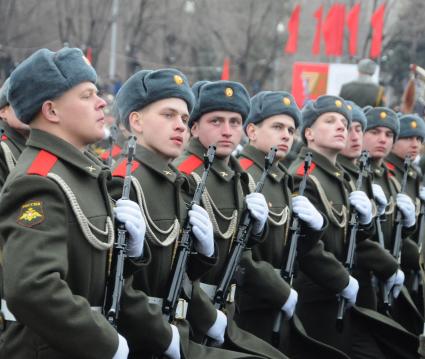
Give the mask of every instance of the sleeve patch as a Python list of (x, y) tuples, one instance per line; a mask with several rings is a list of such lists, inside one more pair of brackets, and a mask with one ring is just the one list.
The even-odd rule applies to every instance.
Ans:
[(43, 207), (43, 203), (40, 201), (30, 201), (23, 204), (20, 211), (19, 215), (17, 219), (17, 223), (23, 226), (28, 227), (32, 227), (43, 222), (45, 218)]

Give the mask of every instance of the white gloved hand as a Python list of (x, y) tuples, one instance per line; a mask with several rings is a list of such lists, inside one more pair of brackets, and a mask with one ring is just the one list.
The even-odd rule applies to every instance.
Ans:
[(372, 220), (372, 205), (370, 200), (367, 196), (364, 191), (354, 191), (350, 193), (349, 198), (350, 203), (357, 211), (360, 224), (365, 225), (369, 224)]
[(388, 205), (388, 201), (383, 190), (381, 186), (377, 184), (372, 184), (372, 187), (373, 195), (377, 205), (378, 214), (379, 216), (384, 214), (385, 212), (386, 206)]
[(348, 285), (341, 291), (340, 295), (346, 299), (347, 301), (348, 306), (351, 306), (355, 304), (359, 287), (358, 281), (355, 278), (350, 275)]
[(285, 317), (288, 319), (292, 318), (292, 317), (294, 314), (295, 309), (298, 299), (298, 294), (295, 290), (291, 288), (291, 291), (289, 296), (287, 300), (283, 306), (282, 306), (281, 310), (285, 313)]
[(254, 235), (260, 234), (263, 230), (268, 217), (268, 212), (269, 212), (267, 204), (264, 195), (260, 193), (250, 193), (245, 198), (248, 210), (249, 210), (252, 217), (254, 221), (252, 230)]
[(124, 337), (119, 334), (118, 333), (118, 337), (119, 341), (117, 350), (115, 354), (112, 359), (128, 359), (129, 349), (127, 342), (127, 341)]
[(227, 325), (227, 318), (225, 314), (221, 311), (217, 309), (217, 317), (214, 323), (207, 332), (206, 335), (214, 340), (217, 345), (221, 346), (224, 342), (224, 338), (225, 332)]
[(403, 286), (405, 277), (404, 272), (399, 269), (391, 276), (391, 277), (387, 279), (384, 285), (385, 285), (385, 289), (387, 293), (390, 293), (392, 289), (392, 294), (395, 299), (399, 296), (402, 286)]
[(299, 196), (301, 195), (292, 198), (292, 206), (293, 212), (311, 228), (315, 230), (319, 230), (323, 227), (324, 219), (320, 213), (309, 200), (306, 196)]
[(425, 201), (425, 186), (420, 186), (419, 192), (419, 196), (422, 201)]
[(170, 324), (172, 331), (172, 339), (170, 344), (166, 351), (165, 350), (164, 355), (171, 359), (180, 359), (180, 336), (178, 330), (176, 326), (172, 324)]
[(214, 253), (214, 240), (213, 227), (208, 215), (205, 209), (198, 205), (194, 204), (191, 209), (188, 213), (189, 217), (189, 221), (192, 226), (193, 233), (197, 239), (195, 242), (194, 246), (197, 252), (206, 256), (211, 257)]
[(402, 223), (404, 227), (408, 228), (414, 225), (416, 221), (415, 205), (409, 196), (403, 193), (398, 193), (396, 199), (396, 203), (398, 208), (401, 212), (403, 216), (403, 218)]
[(129, 239), (127, 244), (128, 252), (128, 257), (138, 257), (142, 256), (143, 252), (143, 248), (146, 229), (146, 224), (142, 215), (141, 210), (138, 204), (135, 201), (119, 199), (116, 203), (116, 207), (114, 208), (114, 212), (116, 217), (120, 222), (124, 223), (127, 230), (129, 234)]

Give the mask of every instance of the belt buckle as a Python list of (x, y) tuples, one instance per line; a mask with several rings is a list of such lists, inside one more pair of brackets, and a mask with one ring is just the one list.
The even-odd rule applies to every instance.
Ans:
[(175, 314), (175, 319), (178, 320), (182, 320), (186, 319), (187, 309), (188, 309), (188, 305), (187, 301), (181, 298), (178, 301)]
[(226, 300), (229, 303), (233, 303), (235, 300), (236, 284), (234, 283), (235, 284), (231, 284)]

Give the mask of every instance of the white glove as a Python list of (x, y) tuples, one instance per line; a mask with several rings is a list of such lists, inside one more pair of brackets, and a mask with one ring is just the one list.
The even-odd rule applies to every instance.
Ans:
[(419, 196), (422, 201), (425, 201), (425, 186), (420, 186), (419, 192)]
[(299, 196), (301, 195), (292, 198), (292, 204), (293, 212), (302, 220), (307, 223), (309, 227), (315, 230), (319, 230), (322, 228), (324, 220), (320, 213), (309, 200), (306, 196)]
[(114, 212), (116, 217), (120, 222), (124, 223), (127, 230), (130, 236), (127, 244), (128, 252), (128, 257), (138, 257), (142, 256), (143, 252), (144, 239), (146, 230), (146, 224), (142, 215), (141, 210), (139, 206), (136, 202), (129, 200), (125, 200), (121, 199), (116, 202), (116, 207), (114, 208)]
[(127, 342), (127, 341), (124, 337), (119, 334), (118, 333), (119, 345), (118, 343), (118, 348), (115, 354), (112, 359), (128, 359), (129, 349)]
[(383, 190), (381, 186), (377, 184), (372, 184), (372, 187), (373, 195), (377, 205), (378, 214), (379, 216), (384, 214), (385, 212), (386, 206), (388, 205), (388, 201)]
[(198, 205), (194, 204), (191, 209), (188, 213), (189, 217), (189, 221), (192, 226), (193, 232), (197, 240), (194, 245), (197, 252), (206, 256), (211, 257), (214, 252), (214, 240), (213, 227), (208, 215), (204, 208)]
[(289, 319), (294, 315), (295, 308), (298, 300), (298, 292), (291, 288), (291, 291), (289, 296), (287, 300), (281, 309), (285, 314), (286, 318)]
[(391, 277), (387, 279), (384, 285), (387, 293), (390, 293), (392, 289), (392, 294), (395, 299), (399, 296), (402, 286), (403, 286), (405, 277), (404, 272), (399, 269), (391, 276)]
[(172, 339), (170, 344), (166, 351), (165, 350), (164, 355), (171, 359), (180, 359), (180, 336), (178, 330), (176, 326), (172, 324), (170, 324), (172, 331)]
[(402, 222), (403, 226), (407, 228), (412, 226), (415, 224), (416, 220), (415, 206), (413, 202), (409, 196), (403, 193), (398, 193), (396, 198), (396, 202), (398, 209), (402, 212), (403, 218)]
[(350, 193), (349, 198), (350, 204), (357, 210), (360, 224), (365, 225), (369, 224), (372, 220), (372, 205), (370, 200), (367, 196), (365, 192), (361, 191), (354, 191)]
[(227, 325), (227, 318), (225, 314), (221, 311), (217, 309), (217, 317), (214, 323), (207, 332), (206, 335), (214, 340), (217, 344), (221, 346), (224, 342), (224, 338), (225, 332)]
[(344, 297), (347, 301), (348, 306), (351, 306), (355, 304), (357, 295), (359, 289), (359, 285), (357, 280), (353, 277), (350, 274), (348, 285), (344, 288), (340, 294), (343, 298)]
[(267, 204), (264, 195), (260, 193), (251, 193), (246, 196), (247, 207), (254, 221), (252, 230), (254, 234), (260, 234), (263, 230), (268, 217), (268, 212), (269, 212)]

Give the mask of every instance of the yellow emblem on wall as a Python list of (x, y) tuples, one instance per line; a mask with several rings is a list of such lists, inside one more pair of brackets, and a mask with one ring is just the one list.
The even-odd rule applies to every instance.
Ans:
[(411, 125), (410, 123), (411, 127), (412, 128), (417, 128), (417, 124), (416, 121), (411, 121)]
[(181, 85), (185, 82), (184, 81), (182, 77), (178, 75), (174, 75), (174, 80), (177, 85)]
[(29, 201), (22, 205), (20, 213), (17, 220), (17, 223), (27, 227), (31, 227), (44, 221), (45, 217), (44, 215), (43, 206), (41, 201)]
[(380, 118), (383, 119), (385, 119), (387, 117), (387, 113), (385, 112), (381, 112), (380, 114)]
[(234, 92), (232, 88), (228, 87), (225, 89), (225, 95), (228, 97), (232, 97)]
[(284, 97), (283, 100), (282, 100), (285, 106), (289, 106), (291, 104), (291, 100), (287, 97)]

